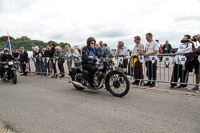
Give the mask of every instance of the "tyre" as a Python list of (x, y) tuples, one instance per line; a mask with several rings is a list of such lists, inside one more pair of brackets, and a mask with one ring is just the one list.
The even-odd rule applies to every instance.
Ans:
[(13, 84), (16, 84), (17, 82), (17, 78), (16, 71), (13, 71), (12, 74), (12, 80)]
[(118, 97), (122, 97), (126, 95), (129, 91), (130, 87), (130, 82), (125, 74), (119, 71), (111, 71), (110, 74), (109, 72), (105, 82), (106, 89), (114, 96)]

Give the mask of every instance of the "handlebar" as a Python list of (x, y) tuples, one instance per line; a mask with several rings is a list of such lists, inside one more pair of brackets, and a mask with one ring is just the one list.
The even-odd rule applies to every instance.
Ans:
[[(4, 64), (2, 65), (9, 64), (7, 63), (11, 61), (3, 61), (5, 62), (0, 61), (0, 64)], [(10, 60), (13, 61), (13, 64), (19, 64), (19, 62), (18, 61)]]

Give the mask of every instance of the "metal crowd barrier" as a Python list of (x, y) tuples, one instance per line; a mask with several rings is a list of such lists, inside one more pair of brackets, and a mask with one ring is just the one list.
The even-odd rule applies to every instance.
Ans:
[(75, 59), (69, 58), (71, 59), (67, 58), (64, 58), (64, 57), (58, 60), (55, 58), (43, 57), (45, 58), (31, 58), (29, 64), (30, 68), (30, 72), (28, 73), (35, 74), (45, 74), (45, 76), (47, 76), (60, 75), (61, 73), (59, 69), (58, 63), (60, 62), (58, 61), (62, 59), (62, 61), (61, 61), (63, 65), (64, 69), (64, 75), (69, 75), (68, 62), (69, 64), (69, 66), (74, 67), (75, 65), (75, 60), (80, 60), (80, 58), (73, 58)]
[[(200, 86), (199, 84), (196, 84), (195, 77), (194, 69), (193, 68), (193, 72), (189, 72), (189, 70), (186, 71), (185, 68), (181, 71), (182, 73), (182, 79), (185, 81), (181, 82), (179, 80), (176, 82), (172, 82), (172, 78), (173, 80), (175, 77), (172, 74), (174, 67), (174, 57), (177, 55), (180, 61), (182, 66), (185, 66), (186, 60), (187, 60), (184, 54), (161, 54), (160, 55), (152, 56), (150, 56), (150, 59), (152, 63), (154, 63), (157, 61), (156, 69), (157, 67), (156, 76), (156, 80), (151, 79), (151, 80), (148, 79), (147, 75), (147, 70), (146, 61), (144, 56), (138, 56), (137, 60), (138, 59), (142, 66), (142, 70), (143, 78), (135, 78), (133, 77), (134, 71), (134, 69), (139, 69), (133, 65), (133, 66), (130, 65), (126, 68), (130, 70), (131, 71), (127, 74), (130, 75), (131, 79), (138, 80), (139, 80), (139, 87), (145, 81), (154, 81), (160, 83), (167, 83), (181, 85), (179, 84), (183, 85)], [(134, 62), (133, 58), (129, 57), (128, 56), (128, 61), (130, 64), (134, 64)], [(178, 65), (177, 72), (178, 74), (179, 73), (179, 69), (183, 69)], [(149, 74), (150, 72), (153, 76), (153, 72), (152, 70), (148, 72)], [(199, 67), (200, 65), (200, 57), (198, 59), (199, 63)], [(180, 76), (179, 78), (177, 73), (177, 77), (176, 78), (180, 80)], [(184, 73), (186, 73), (185, 75), (184, 77)], [(199, 69), (200, 72), (200, 67)], [(122, 58), (121, 59), (122, 61)], [(159, 60), (160, 59), (162, 60)], [(152, 69), (152, 66), (151, 67)]]
[[(185, 85), (200, 86), (199, 84), (196, 84), (195, 78), (195, 74), (187, 71), (186, 73), (188, 76), (188, 81), (182, 77), (182, 78), (186, 81), (181, 83), (179, 82), (172, 82), (170, 78), (173, 78), (172, 71), (173, 71), (174, 63), (173, 64), (174, 57), (178, 54), (159, 54), (161, 55), (151, 56), (150, 55), (150, 59), (152, 63), (151, 69), (152, 68), (154, 63), (157, 62), (156, 69), (157, 69), (156, 74), (156, 80), (150, 79), (148, 79), (147, 74), (149, 74), (153, 75), (153, 71), (152, 70), (147, 73), (147, 69), (145, 57), (143, 56), (138, 56), (135, 60), (137, 60), (141, 63), (141, 71), (136, 70), (139, 69), (135, 66), (134, 58), (129, 56), (123, 57), (116, 57), (113, 59), (114, 65), (114, 69), (118, 69), (122, 70), (126, 75), (127, 73), (128, 78), (134, 80), (138, 80), (139, 82), (139, 87), (143, 83), (149, 81), (155, 81), (156, 83), (174, 83), (178, 85)], [(31, 58), (30, 61), (30, 73), (46, 74), (45, 75), (47, 76), (52, 75), (59, 75), (60, 73), (58, 66), (58, 62), (59, 61), (54, 58), (50, 58), (46, 57), (48, 58)], [(64, 67), (64, 71), (65, 75), (68, 75), (69, 73), (68, 67), (69, 59), (63, 57), (64, 61), (63, 65)], [(186, 61), (186, 57), (183, 55), (179, 55), (179, 60), (180, 60), (183, 67)], [(142, 71), (142, 78), (135, 78), (134, 75), (134, 71), (136, 72), (140, 72)], [(74, 67), (76, 61), (72, 60), (72, 67)], [(38, 63), (40, 67), (41, 66), (43, 66), (38, 68)], [(180, 68), (178, 66), (178, 72)], [(54, 72), (55, 68), (57, 70)], [(198, 58), (199, 60), (200, 62), (200, 58)], [(54, 69), (54, 65), (55, 63), (55, 67)], [(186, 72), (182, 71), (182, 73)], [(77, 59), (80, 60), (80, 59), (81, 58)]]

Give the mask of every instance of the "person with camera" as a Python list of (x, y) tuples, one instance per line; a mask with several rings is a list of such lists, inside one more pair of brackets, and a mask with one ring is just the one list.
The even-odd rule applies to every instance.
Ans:
[(93, 82), (94, 74), (97, 70), (95, 63), (97, 61), (96, 57), (100, 57), (102, 55), (96, 51), (94, 47), (96, 43), (96, 39), (93, 37), (89, 37), (87, 40), (87, 46), (83, 47), (82, 52), (82, 63), (83, 69), (88, 70), (88, 85), (86, 85), (90, 88), (92, 88), (94, 85), (94, 80)]
[[(199, 83), (199, 79), (200, 71), (200, 65), (199, 67), (200, 62), (199, 62), (198, 58), (196, 58), (194, 62), (195, 75), (196, 79), (196, 84), (200, 84)], [(190, 40), (190, 42), (194, 42), (192, 41), (196, 42), (197, 40), (200, 44), (200, 34), (196, 35), (195, 36), (194, 34), (193, 39)], [(195, 91), (196, 93), (200, 93), (200, 90), (198, 85), (197, 85), (193, 88), (190, 88), (187, 90), (191, 91)], [(200, 45), (195, 51), (194, 49), (194, 53), (196, 53), (196, 56), (199, 56), (200, 54)]]
[(171, 83), (170, 82), (171, 86), (170, 88), (173, 88), (178, 85), (177, 84), (176, 82), (177, 82), (180, 78), (180, 82), (181, 84), (176, 88), (182, 88), (187, 87), (188, 76), (187, 72), (185, 68), (185, 64), (182, 64), (181, 60), (183, 60), (178, 57), (181, 56), (182, 56), (186, 54), (187, 53), (191, 53), (195, 51), (194, 43), (191, 40), (191, 36), (189, 35), (185, 35), (183, 39), (181, 41), (182, 44), (179, 47), (176, 53), (177, 54), (174, 58), (174, 64), (171, 80), (171, 82), (175, 82), (176, 83)]

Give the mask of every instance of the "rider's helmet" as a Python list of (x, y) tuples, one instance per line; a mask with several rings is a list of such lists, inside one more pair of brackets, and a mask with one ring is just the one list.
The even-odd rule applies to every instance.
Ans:
[(9, 49), (8, 48), (4, 48), (4, 53), (7, 52), (9, 52)]
[(93, 37), (89, 37), (87, 40), (87, 46), (89, 47), (90, 46), (90, 42), (93, 41), (94, 41), (95, 45), (96, 43), (96, 39)]

